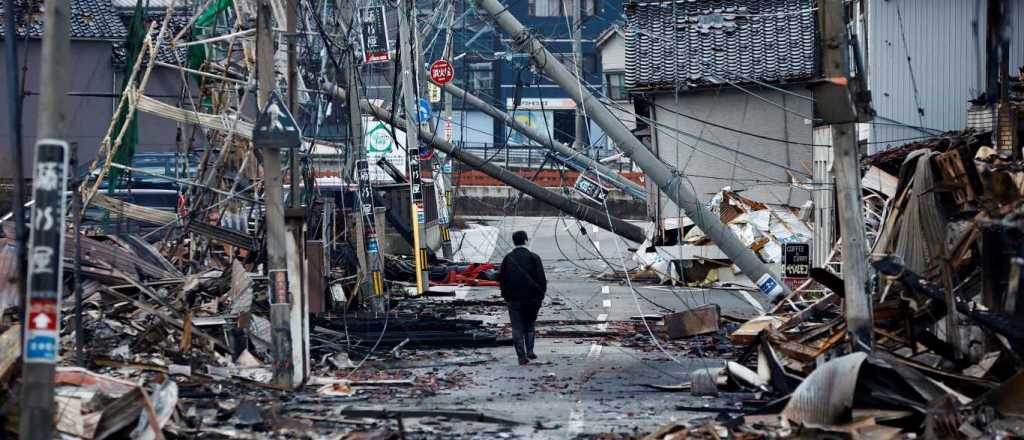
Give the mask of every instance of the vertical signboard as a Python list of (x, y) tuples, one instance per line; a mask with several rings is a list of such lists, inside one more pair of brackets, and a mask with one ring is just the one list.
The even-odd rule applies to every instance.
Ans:
[(361, 212), (363, 217), (366, 248), (367, 252), (367, 263), (371, 274), (370, 283), (373, 293), (376, 297), (382, 296), (384, 289), (382, 272), (381, 272), (379, 252), (380, 252), (373, 216), (374, 200), (368, 163), (366, 159), (361, 159), (356, 162), (357, 177), (361, 204)]
[(390, 51), (385, 11), (384, 5), (362, 8), (360, 11), (362, 26), (360, 35), (361, 43), (363, 50), (364, 63), (378, 63), (390, 61)]
[(32, 210), (27, 271), (28, 302), (26, 307), (24, 355), (24, 363), (55, 364), (59, 348), (59, 311), (63, 276), (62, 272), (63, 260), (65, 197), (69, 156), (69, 148), (67, 142), (50, 139), (41, 139), (36, 146), (36, 159), (33, 177), (33, 198), (35, 202)]
[(810, 266), (810, 245), (807, 243), (788, 243), (783, 245), (784, 276), (790, 278), (808, 278)]

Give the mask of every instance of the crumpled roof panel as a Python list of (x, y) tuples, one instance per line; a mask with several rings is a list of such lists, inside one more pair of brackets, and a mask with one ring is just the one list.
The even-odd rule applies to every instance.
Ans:
[[(127, 35), (127, 30), (112, 6), (110, 0), (71, 0), (71, 38), (78, 39), (108, 40), (112, 41), (123, 40)], [(41, 38), (43, 33), (44, 8), (42, 0), (15, 0), (15, 8), (19, 13), (17, 18), (18, 24), (17, 34), (19, 38)], [(7, 35), (3, 25), (3, 11), (0, 9), (0, 35)]]
[(626, 4), (626, 86), (633, 89), (656, 89), (697, 88), (732, 82), (739, 83), (765, 82), (770, 83), (794, 82), (813, 79), (818, 72), (816, 0), (678, 0)]

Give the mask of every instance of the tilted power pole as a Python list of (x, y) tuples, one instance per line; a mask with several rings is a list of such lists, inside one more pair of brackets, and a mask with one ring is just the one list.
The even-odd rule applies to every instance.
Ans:
[(419, 126), (418, 120), (418, 104), (415, 98), (417, 94), (415, 82), (413, 77), (414, 69), (419, 69), (412, 53), (415, 37), (409, 23), (409, 16), (415, 12), (414, 0), (401, 0), (399, 13), (400, 64), (402, 68), (402, 90), (405, 118), (406, 147), (408, 152), (409, 178), (414, 245), (414, 257), (416, 269), (416, 289), (418, 295), (423, 295), (429, 283), (426, 246), (424, 236), (426, 224), (422, 188), (422, 181), (418, 142), (416, 130)]
[(669, 198), (686, 212), (687, 216), (717, 245), (748, 278), (755, 282), (760, 290), (774, 300), (782, 297), (789, 290), (750, 249), (744, 245), (734, 233), (704, 206), (690, 187), (685, 177), (675, 168), (664, 163), (656, 156), (614, 115), (595, 97), (579, 86), (579, 79), (555, 58), (498, 0), (474, 0), (476, 4), (492, 16), (500, 28), (512, 36), (513, 44), (532, 58), (536, 66), (542, 70), (581, 106), (586, 108), (590, 117), (595, 121), (626, 155), (630, 157)]

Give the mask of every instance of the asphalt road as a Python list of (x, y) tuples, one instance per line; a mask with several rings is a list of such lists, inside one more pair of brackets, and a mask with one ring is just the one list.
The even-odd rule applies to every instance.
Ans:
[[(724, 314), (742, 317), (756, 316), (757, 293), (717, 289), (673, 288), (642, 283), (631, 283), (598, 281), (593, 273), (608, 270), (608, 265), (634, 267), (627, 248), (637, 244), (624, 242), (610, 233), (585, 227), (588, 239), (580, 234), (579, 225), (556, 218), (477, 218), (473, 226), (485, 232), (468, 233), (460, 245), (470, 254), (484, 255), (491, 248), (489, 260), (498, 261), (511, 247), (511, 233), (523, 229), (531, 236), (530, 248), (544, 259), (550, 287), (539, 321), (599, 321), (576, 325), (543, 326), (537, 330), (551, 333), (538, 339), (537, 350), (541, 363), (518, 367), (512, 347), (452, 351), (445, 356), (462, 358), (487, 357), (494, 359), (480, 365), (441, 367), (438, 375), (465, 373), (470, 380), (458, 388), (416, 401), (394, 401), (394, 405), (475, 409), (521, 421), (522, 425), (508, 426), (472, 422), (442, 423), (427, 419), (406, 421), (406, 428), (428, 438), (576, 438), (601, 433), (651, 432), (668, 421), (714, 416), (708, 413), (675, 410), (677, 405), (722, 407), (736, 404), (736, 395), (710, 399), (653, 390), (643, 384), (678, 384), (686, 381), (694, 369), (723, 366), (722, 357), (732, 350), (721, 338), (700, 337), (690, 340), (655, 344), (643, 322), (629, 319), (644, 314), (661, 314), (667, 309), (678, 311), (708, 303), (719, 304)], [(471, 288), (459, 294), (469, 299), (499, 300), (497, 288)], [(494, 308), (483, 318), (507, 328), (507, 315)], [(608, 331), (608, 336), (576, 336), (568, 331)], [(480, 318), (479, 311), (467, 310), (465, 315)]]

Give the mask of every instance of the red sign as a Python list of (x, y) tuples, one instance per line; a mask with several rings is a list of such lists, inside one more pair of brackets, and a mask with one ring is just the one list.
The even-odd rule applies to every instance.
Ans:
[(437, 60), (430, 66), (430, 76), (433, 81), (441, 85), (448, 83), (454, 78), (454, 68), (450, 63), (444, 60)]
[(51, 330), (56, 331), (57, 327), (57, 308), (56, 301), (48, 300), (32, 300), (30, 304), (28, 318), (29, 330)]

